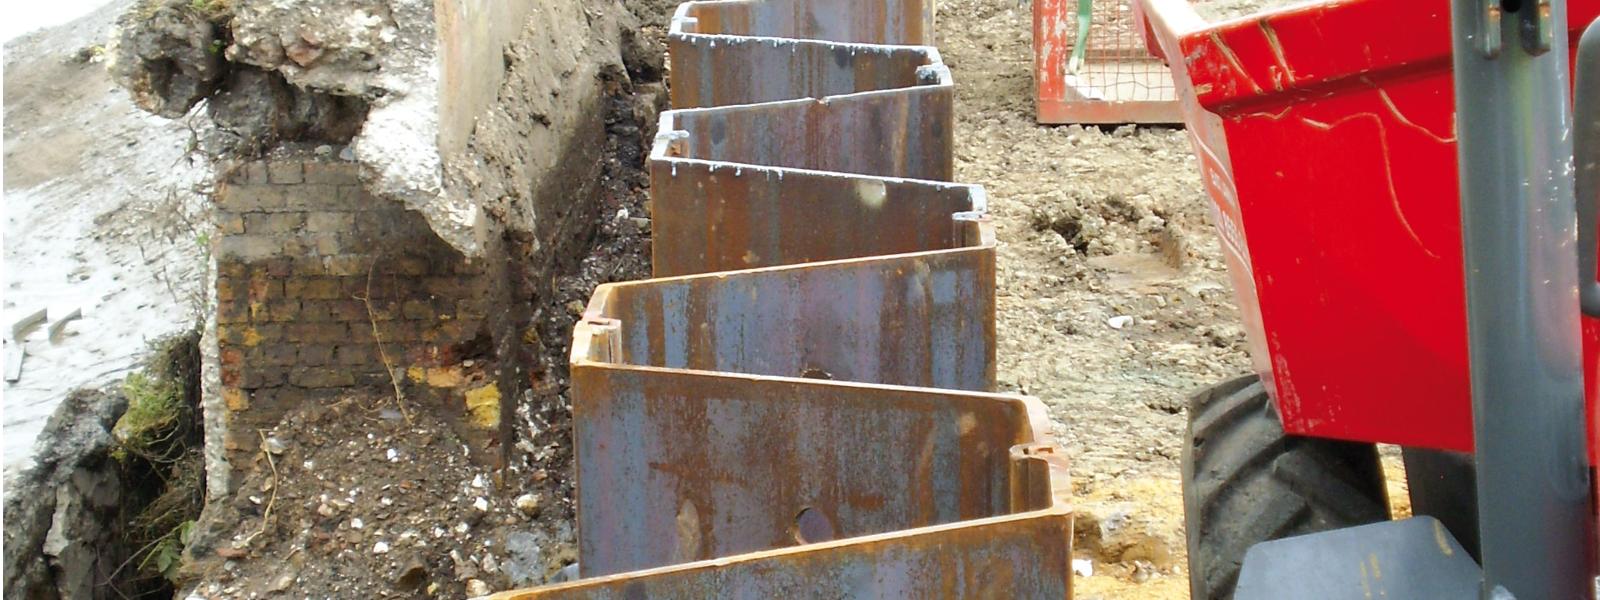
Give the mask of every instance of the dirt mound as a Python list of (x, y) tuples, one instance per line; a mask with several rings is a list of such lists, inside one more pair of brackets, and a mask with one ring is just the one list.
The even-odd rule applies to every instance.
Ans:
[[(232, 499), (209, 506), (188, 549), (193, 560), (185, 569), (201, 580), (196, 594), (209, 598), (263, 596), (275, 591), (310, 597), (463, 596), (543, 582), (576, 557), (571, 525), (559, 517), (566, 498), (514, 493), (473, 457), (447, 423), (426, 406), (410, 405), (400, 411), (391, 397), (348, 396), (324, 405), (310, 406), (287, 416), (274, 430), (260, 433), (268, 452), (258, 456), (259, 466)], [(556, 523), (537, 524), (547, 514), (556, 516)]]

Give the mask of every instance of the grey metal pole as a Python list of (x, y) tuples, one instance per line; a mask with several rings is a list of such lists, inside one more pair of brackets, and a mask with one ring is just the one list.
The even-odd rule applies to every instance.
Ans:
[(1592, 598), (1590, 566), (1593, 529), (1589, 519), (1577, 276), (1576, 218), (1571, 170), (1572, 145), (1566, 62), (1565, 0), (1452, 0), (1453, 43), (1469, 346), (1485, 598), (1556, 599)]

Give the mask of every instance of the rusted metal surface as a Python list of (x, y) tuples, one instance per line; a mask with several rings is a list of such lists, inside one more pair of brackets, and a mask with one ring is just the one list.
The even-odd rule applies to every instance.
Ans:
[[(578, 436), (580, 498), (580, 567), (585, 575), (601, 575), (796, 545), (800, 540), (825, 541), (1010, 513), (1008, 448), (1033, 441), (1023, 398), (974, 393), (697, 372), (663, 373), (623, 368), (588, 368), (574, 382), (590, 400), (574, 417), (589, 425)], [(797, 514), (814, 510), (818, 535), (800, 535)]]
[(683, 24), (693, 26), (692, 31), (699, 34), (844, 42), (856, 42), (881, 45), (921, 45), (933, 42), (934, 0), (729, 0), (721, 1), (688, 2), (674, 15), (694, 20)]
[(932, 83), (905, 88), (710, 108), (673, 110), (662, 115), (649, 163), (652, 185), (655, 275), (664, 276), (950, 248), (961, 245), (962, 222), (981, 221), (986, 202), (980, 187), (946, 183), (953, 175), (953, 85), (943, 64), (917, 67)]
[[(838, 32), (833, 38), (810, 39), (764, 36), (730, 35), (728, 14), (749, 3), (695, 2), (679, 5), (667, 35), (672, 67), (670, 77), (674, 108), (723, 106), (904, 88), (919, 85), (948, 83), (947, 72), (942, 78), (934, 71), (943, 64), (933, 47), (849, 42), (861, 38), (858, 28), (894, 29), (901, 38), (921, 39), (922, 22), (874, 23), (859, 21), (816, 24)], [(904, 9), (921, 9), (920, 3), (907, 2)], [(827, 15), (850, 15), (848, 11), (829, 11)]]
[(807, 376), (849, 381), (981, 391), (994, 386), (994, 253), (992, 244), (968, 248), (605, 285), (595, 292), (584, 321), (614, 327), (610, 342), (621, 351), (610, 359), (620, 364), (793, 377)]
[(498, 596), (505, 599), (682, 597), (1063, 598), (1071, 595), (1071, 519), (1065, 461), (1052, 443), (1046, 411), (1034, 398), (995, 393), (995, 244), (982, 187), (948, 182), (953, 174), (953, 83), (936, 50), (918, 45), (931, 37), (931, 4), (898, 0), (692, 2), (678, 8), (671, 32), (674, 110), (664, 113), (650, 159), (655, 279), (600, 286), (574, 330), (571, 368), (581, 581)]
[(661, 242), (652, 249), (655, 276), (671, 276), (953, 248), (971, 244), (985, 217), (986, 199), (980, 186), (747, 165), (731, 166), (719, 162), (676, 158), (655, 158), (650, 165), (653, 202), (653, 229)]
[(1072, 517), (1067, 498), (1066, 464), (1052, 445), (1026, 444), (1009, 448), (1007, 489), (1011, 499), (1010, 514), (749, 553), (579, 581), (563, 585), (498, 595), (499, 600), (544, 600), (642, 598), (956, 598), (1037, 599), (1070, 597)]
[(918, 86), (895, 92), (870, 92), (818, 99), (810, 98), (736, 106), (674, 110), (663, 114), (651, 158), (670, 156), (723, 162), (879, 176), (946, 181), (953, 177), (953, 97), (948, 86)]

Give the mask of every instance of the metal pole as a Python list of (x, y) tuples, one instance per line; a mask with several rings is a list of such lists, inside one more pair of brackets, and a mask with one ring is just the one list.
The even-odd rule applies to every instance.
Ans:
[(1484, 598), (1558, 599), (1591, 597), (1589, 540), (1593, 530), (1589, 520), (1577, 277), (1576, 217), (1571, 169), (1572, 152), (1564, 0), (1452, 0), (1453, 43), (1464, 254)]

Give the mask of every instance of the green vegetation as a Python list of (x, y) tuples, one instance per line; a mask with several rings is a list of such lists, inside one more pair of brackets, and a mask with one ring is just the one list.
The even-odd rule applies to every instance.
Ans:
[(157, 342), (153, 361), (144, 371), (130, 375), (121, 386), (129, 407), (112, 429), (119, 446), (112, 453), (123, 471), (123, 482), (143, 482), (131, 487), (127, 501), (127, 524), (123, 534), (128, 547), (138, 549), (129, 564), (137, 570), (139, 579), (177, 583), (182, 554), (190, 539), (194, 523), (204, 505), (203, 445), (199, 409), (199, 334), (191, 333)]
[(113, 433), (121, 445), (113, 455), (125, 463), (130, 452), (146, 458), (157, 459), (166, 453), (159, 446), (168, 442), (176, 431), (175, 424), (186, 416), (180, 383), (168, 378), (158, 378), (142, 373), (134, 373), (124, 381), (123, 392), (128, 401), (128, 409), (115, 425)]

